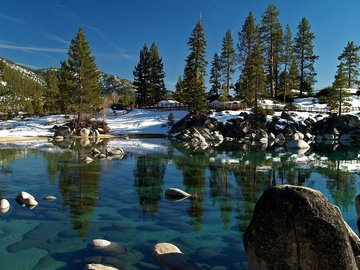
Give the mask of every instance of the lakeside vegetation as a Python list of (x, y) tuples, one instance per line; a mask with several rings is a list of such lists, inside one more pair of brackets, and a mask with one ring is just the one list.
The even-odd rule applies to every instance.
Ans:
[[(189, 53), (185, 61), (184, 71), (177, 81), (175, 91), (169, 91), (165, 85), (166, 74), (161, 55), (155, 42), (148, 48), (146, 43), (140, 51), (138, 64), (133, 69), (133, 83), (121, 91), (114, 90), (106, 93), (102, 90), (99, 71), (83, 29), (79, 28), (76, 36), (70, 43), (67, 60), (61, 60), (59, 69), (51, 67), (46, 70), (45, 75), (37, 74), (28, 69), (19, 70), (3, 58), (0, 62), (0, 112), (5, 113), (15, 113), (22, 111), (32, 114), (54, 114), (61, 113), (78, 115), (79, 122), (84, 115), (94, 113), (117, 103), (123, 107), (140, 107), (153, 105), (164, 99), (172, 98), (188, 105), (189, 112), (194, 115), (201, 115), (207, 112), (206, 102), (214, 100), (226, 101), (234, 99), (242, 100), (247, 107), (253, 108), (255, 113), (262, 109), (257, 107), (260, 99), (268, 98), (286, 103), (296, 96), (312, 96), (316, 79), (315, 63), (319, 56), (314, 53), (315, 34), (311, 30), (311, 24), (304, 16), (299, 23), (295, 35), (288, 24), (284, 27), (279, 18), (280, 13), (275, 5), (269, 5), (259, 19), (255, 18), (251, 11), (245, 19), (241, 30), (235, 38), (229, 28), (223, 38), (220, 52), (215, 53), (211, 62), (210, 74), (207, 74), (208, 62), (206, 51), (206, 29), (203, 28), (201, 19), (198, 20), (188, 40)], [(333, 109), (337, 109), (339, 116), (348, 104), (349, 93), (344, 89), (358, 87), (358, 80), (360, 59), (358, 53), (360, 49), (353, 41), (349, 41), (338, 58), (339, 62), (338, 69), (332, 85), (322, 91), (319, 96), (321, 101)], [(207, 90), (207, 75), (209, 75), (210, 86)]]

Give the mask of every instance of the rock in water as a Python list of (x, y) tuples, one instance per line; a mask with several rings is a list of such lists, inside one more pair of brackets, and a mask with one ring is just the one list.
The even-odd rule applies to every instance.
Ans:
[(174, 245), (170, 243), (159, 243), (154, 246), (153, 250), (153, 254), (156, 259), (157, 259), (164, 265), (170, 269), (179, 270), (199, 270), (201, 269), (196, 263), (191, 260), (191, 258), (181, 252), (179, 248)]
[(101, 239), (93, 239), (90, 243), (91, 246), (94, 247), (106, 247), (112, 244), (111, 243), (111, 242), (107, 240)]
[(106, 266), (106, 265), (91, 263), (93, 264), (88, 264), (85, 266), (85, 270), (117, 270), (119, 269), (111, 266)]
[(190, 194), (180, 189), (176, 188), (168, 188), (165, 192), (165, 194), (166, 198), (171, 199), (178, 199), (187, 198), (191, 196)]
[(1, 199), (0, 202), (0, 211), (1, 213), (5, 213), (8, 212), (9, 208), (10, 208), (10, 204), (8, 200), (6, 199)]
[(306, 149), (310, 148), (309, 144), (307, 143), (303, 140), (299, 139), (300, 140), (293, 140), (289, 141), (289, 143), (287, 145), (288, 148), (299, 149)]
[(251, 222), (245, 232), (243, 239), (249, 261), (248, 269), (329, 269), (357, 269), (355, 257), (360, 255), (360, 240), (343, 219), (341, 213), (337, 207), (330, 203), (322, 193), (310, 188), (286, 185), (268, 188), (257, 202)]

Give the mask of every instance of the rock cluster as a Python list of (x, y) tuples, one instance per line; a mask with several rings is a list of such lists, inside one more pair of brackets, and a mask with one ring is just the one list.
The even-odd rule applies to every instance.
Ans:
[(347, 144), (360, 139), (360, 121), (356, 116), (346, 115), (338, 117), (333, 115), (318, 121), (308, 118), (300, 122), (294, 120), (292, 114), (284, 111), (280, 117), (273, 116), (272, 118), (264, 116), (257, 116), (242, 111), (236, 119), (231, 119), (223, 123), (218, 121), (214, 118), (208, 117), (202, 117), (196, 118), (188, 115), (173, 126), (169, 133), (173, 137), (194, 147), (203, 149), (211, 145), (216, 145), (225, 140), (229, 141), (236, 140), (250, 145), (255, 144), (261, 144), (266, 146), (279, 145), (284, 145), (289, 148), (302, 149), (306, 149), (310, 147), (312, 143), (330, 143), (339, 142)]
[(52, 129), (54, 132), (54, 138), (57, 140), (61, 140), (67, 138), (69, 138), (75, 136), (79, 136), (83, 138), (96, 137), (94, 138), (100, 137), (100, 134), (104, 134), (108, 132), (110, 129), (106, 123), (99, 121), (88, 121), (84, 123), (77, 124), (74, 119), (68, 123), (64, 125), (60, 126), (55, 125)]
[(38, 204), (38, 203), (32, 195), (24, 191), (22, 191), (17, 195), (16, 200), (19, 204), (24, 205), (31, 209), (37, 206)]
[(360, 240), (343, 219), (340, 210), (328, 201), (326, 197), (318, 191), (310, 188), (287, 185), (271, 187), (263, 193), (256, 205), (252, 220), (245, 232), (243, 238), (249, 261), (249, 269), (342, 269), (357, 269), (356, 259), (360, 254)]

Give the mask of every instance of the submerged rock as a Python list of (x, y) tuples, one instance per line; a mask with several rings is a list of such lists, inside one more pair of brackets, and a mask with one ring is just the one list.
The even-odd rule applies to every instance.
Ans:
[(338, 207), (332, 205), (321, 192), (309, 188), (285, 185), (270, 188), (263, 193), (256, 205), (252, 220), (244, 234), (244, 243), (249, 260), (249, 269), (330, 269), (357, 269), (355, 257), (360, 255), (360, 240), (343, 219)]
[(187, 198), (191, 196), (192, 195), (180, 189), (176, 188), (168, 188), (165, 192), (165, 194), (166, 198), (171, 199), (178, 199)]
[(102, 264), (98, 264), (92, 263), (90, 264), (86, 264), (85, 269), (86, 270), (117, 270), (119, 269), (111, 266), (107, 266)]
[(111, 245), (111, 242), (107, 240), (101, 239), (93, 239), (90, 243), (91, 246), (94, 247), (105, 247)]

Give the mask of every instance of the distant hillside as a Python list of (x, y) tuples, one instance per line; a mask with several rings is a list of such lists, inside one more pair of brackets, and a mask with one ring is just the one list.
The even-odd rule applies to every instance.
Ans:
[[(127, 90), (129, 91), (133, 91), (134, 89), (132, 82), (126, 79), (121, 79), (115, 75), (110, 74), (100, 71), (100, 76), (99, 80), (101, 87), (101, 93), (106, 94), (110, 94), (114, 91), (118, 92), (118, 94), (123, 94), (123, 92)], [(43, 77), (46, 77), (48, 72), (49, 68), (45, 68), (38, 70), (34, 70), (35, 73), (38, 74)]]

